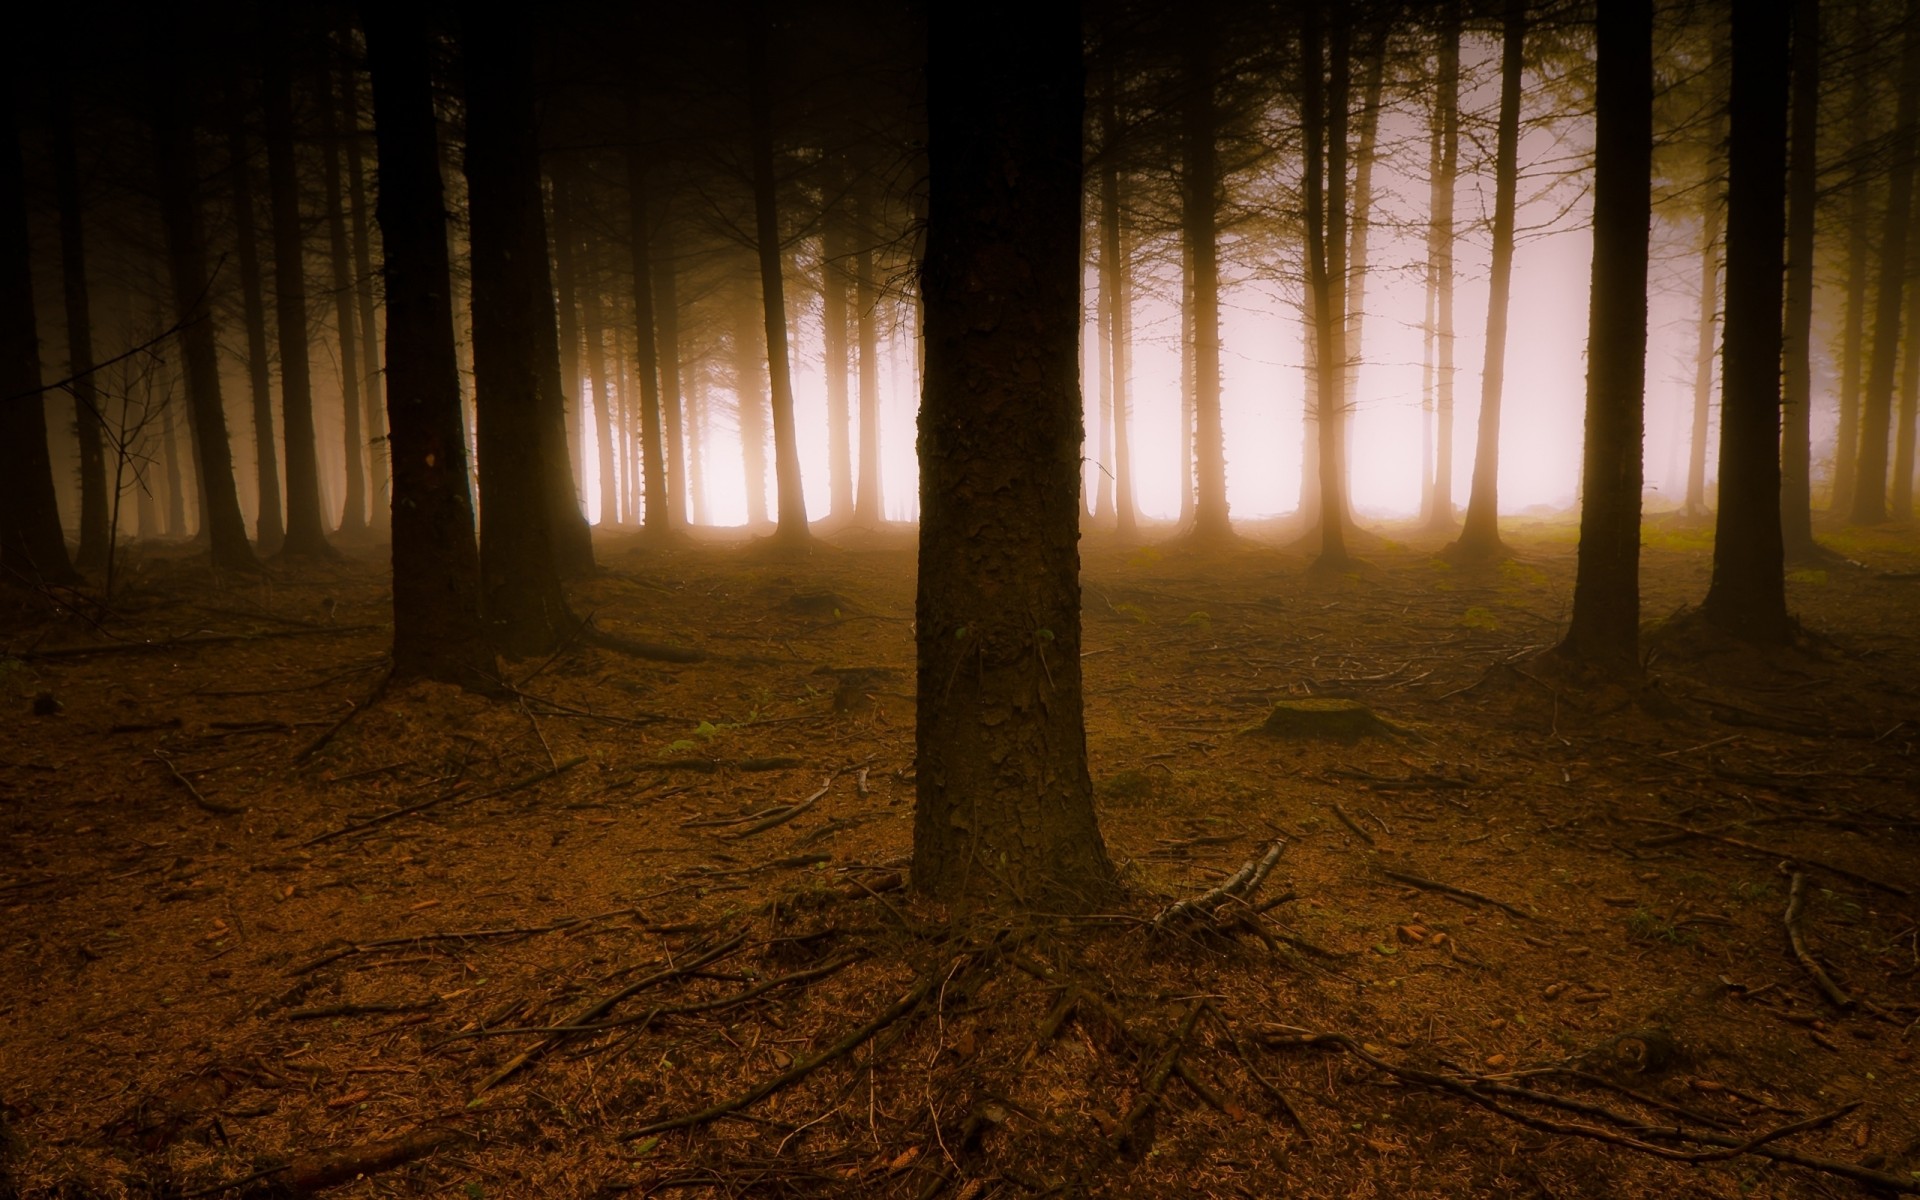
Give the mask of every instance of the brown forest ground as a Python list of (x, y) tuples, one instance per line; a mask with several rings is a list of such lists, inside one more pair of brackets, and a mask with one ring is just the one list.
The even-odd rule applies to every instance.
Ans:
[[(1736, 1151), (1761, 1133), (1812, 1120), (1760, 1147), (1852, 1164), (1920, 1188), (1920, 761), (1920, 581), (1920, 554), (1891, 532), (1841, 539), (1855, 566), (1795, 574), (1790, 600), (1813, 635), (1795, 650), (1765, 655), (1688, 635), (1654, 643), (1653, 687), (1638, 696), (1580, 681), (1533, 659), (1561, 629), (1571, 588), (1572, 529), (1541, 523), (1508, 531), (1519, 558), (1481, 572), (1445, 565), (1426, 543), (1369, 542), (1358, 574), (1317, 578), (1272, 535), (1225, 553), (1087, 543), (1086, 670), (1090, 751), (1104, 831), (1129, 891), (1093, 920), (953, 921), (901, 891), (912, 809), (912, 555), (906, 534), (843, 534), (797, 562), (734, 543), (659, 552), (603, 540), (604, 575), (574, 589), (576, 606), (612, 633), (703, 648), (706, 660), (680, 666), (580, 647), (511, 669), (518, 693), (493, 702), (441, 686), (393, 689), (341, 726), (383, 675), (385, 589), (376, 551), (251, 582), (216, 581), (184, 558), (149, 554), (109, 615), (7, 598), (0, 749), (0, 1195), (389, 1195), (1256, 1196), (1851, 1196), (1862, 1184)], [(1206, 891), (1275, 838), (1285, 838), (1258, 937), (1148, 929), (1167, 902)], [(1400, 732), (1348, 744), (1246, 736), (1276, 698), (1359, 698)], [(1646, 612), (1660, 616), (1705, 593), (1707, 535), (1657, 524), (1648, 530)], [(1667, 1124), (1722, 1137), (1682, 1163), (1552, 1130), (1551, 1121), (1658, 1143)], [(1792, 870), (1802, 872), (1805, 940), (1854, 1004), (1837, 1008), (1792, 954), (1785, 922)], [(628, 1137), (654, 1123), (791, 1078), (762, 1099), (692, 1128)], [(45, 657), (46, 649), (212, 636), (145, 651)], [(610, 1022), (568, 1035), (513, 1031)]]

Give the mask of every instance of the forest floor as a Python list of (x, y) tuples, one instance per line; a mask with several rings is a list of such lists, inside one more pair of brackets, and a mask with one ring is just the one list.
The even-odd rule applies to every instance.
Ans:
[[(1769, 654), (1688, 634), (1651, 639), (1651, 686), (1634, 693), (1581, 680), (1537, 658), (1564, 628), (1575, 553), (1570, 525), (1514, 522), (1511, 561), (1481, 570), (1446, 565), (1429, 539), (1365, 539), (1362, 570), (1320, 577), (1271, 528), (1225, 550), (1085, 543), (1088, 743), (1103, 831), (1127, 890), (1093, 918), (953, 919), (904, 890), (913, 797), (913, 555), (908, 533), (841, 533), (798, 561), (737, 541), (658, 551), (603, 537), (603, 574), (572, 589), (577, 610), (611, 633), (705, 651), (685, 665), (578, 647), (511, 667), (504, 699), (424, 684), (382, 692), (388, 595), (379, 550), (244, 581), (214, 579), (182, 549), (147, 554), (108, 611), (13, 593), (0, 627), (0, 1196), (421, 1195), (483, 1197), (823, 1195), (932, 1196), (1856, 1196), (1920, 1181), (1920, 549), (1904, 531), (1833, 534), (1846, 562), (1793, 574), (1789, 597), (1809, 636)], [(1663, 617), (1706, 592), (1710, 531), (1654, 521), (1645, 537), (1645, 612)], [(1355, 742), (1251, 736), (1274, 701), (1357, 698), (1390, 726)], [(1152, 919), (1171, 902), (1201, 895), (1277, 842), (1278, 863), (1237, 929)]]

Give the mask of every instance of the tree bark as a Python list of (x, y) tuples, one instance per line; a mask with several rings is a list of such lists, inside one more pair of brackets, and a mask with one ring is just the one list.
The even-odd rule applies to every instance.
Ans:
[(1792, 623), (1786, 609), (1780, 510), (1779, 423), (1780, 419), (1787, 120), (1790, 24), (1785, 8), (1739, 4), (1732, 12), (1729, 166), (1719, 503), (1717, 509), (1712, 582), (1701, 610), (1709, 620), (1736, 635), (1760, 643), (1783, 643), (1791, 636)]
[(1497, 130), (1492, 255), (1486, 337), (1475, 461), (1468, 509), (1454, 551), (1463, 558), (1489, 560), (1505, 553), (1498, 531), (1498, 500), (1499, 442), (1514, 235), (1517, 176), (1517, 144), (1526, 14), (1525, 0), (1505, 0), (1500, 106)]
[(352, 28), (343, 26), (340, 39), (348, 57), (342, 68), (343, 124), (348, 197), (356, 281), (354, 287), (361, 347), (361, 384), (365, 414), (363, 432), (368, 454), (369, 524), (377, 528), (386, 522), (389, 470), (387, 459), (380, 343), (364, 171), (358, 77), (352, 61)]
[(1113, 874), (1096, 822), (1085, 755), (1077, 552), (1082, 414), (1079, 380), (1081, 173), (1081, 29), (1077, 4), (1035, 6), (988, 0), (984, 7), (931, 9), (929, 84), (929, 212), (921, 277), (925, 308), (926, 378), (919, 424), (922, 470), (917, 625), (917, 796), (912, 876), (916, 889), (940, 899), (1091, 908), (1111, 889)]
[(1190, 313), (1192, 342), (1195, 466), (1197, 488), (1191, 529), (1195, 538), (1212, 539), (1230, 536), (1231, 528), (1226, 486), (1220, 379), (1218, 239), (1218, 116), (1215, 89), (1215, 33), (1209, 9), (1203, 4), (1186, 14), (1184, 56), (1185, 94), (1181, 102), (1181, 226), (1191, 271)]
[(1781, 448), (1783, 550), (1789, 561), (1812, 558), (1817, 550), (1811, 524), (1811, 337), (1815, 281), (1815, 228), (1818, 166), (1817, 155), (1820, 75), (1819, 0), (1795, 0), (1793, 5), (1791, 105), (1788, 178), (1787, 271), (1785, 283), (1782, 441)]
[(1429, 260), (1435, 281), (1434, 332), (1437, 362), (1433, 483), (1428, 505), (1428, 529), (1433, 532), (1448, 532), (1455, 528), (1454, 480), (1455, 358), (1453, 245), (1455, 234), (1455, 203), (1459, 142), (1459, 51), (1461, 27), (1460, 0), (1446, 0), (1441, 9), (1434, 118), (1440, 126), (1439, 169), (1433, 177), (1430, 202)]
[(394, 673), (397, 678), (425, 677), (471, 689), (488, 688), (495, 667), (481, 621), (479, 566), (468, 480), (447, 251), (447, 220), (430, 75), (431, 43), (424, 8), (371, 5), (364, 10), (374, 109), (379, 191), (375, 210), (384, 248), (383, 271), (387, 301), (386, 354), (389, 443), (393, 471), (392, 548), (394, 619)]
[(231, 186), (236, 228), (236, 248), (247, 342), (247, 365), (254, 434), (258, 507), (255, 524), (257, 545), (262, 554), (278, 553), (284, 541), (281, 487), (271, 385), (267, 321), (256, 233), (251, 158), (246, 142), (243, 87), (237, 74), (229, 83), (227, 98)]
[(1907, 0), (1902, 25), (1902, 70), (1895, 128), (1891, 150), (1891, 182), (1881, 241), (1873, 347), (1862, 405), (1860, 439), (1849, 520), (1855, 524), (1875, 524), (1887, 520), (1889, 437), (1902, 306), (1905, 288), (1917, 149), (1920, 145), (1920, 0)]
[(333, 93), (333, 72), (327, 68), (320, 73), (319, 111), (323, 161), (323, 179), (339, 359), (338, 363), (342, 405), (345, 491), (340, 530), (349, 535), (364, 533), (368, 527), (367, 472), (362, 418), (360, 340), (355, 311), (353, 269), (344, 203), (341, 158), (343, 149)]
[(199, 176), (192, 123), (184, 107), (183, 80), (173, 76), (156, 82), (157, 109), (154, 131), (161, 214), (167, 247), (169, 277), (181, 339), (185, 386), (194, 441), (198, 451), (205, 504), (203, 515), (212, 561), (220, 569), (250, 572), (258, 570), (258, 561), (247, 539), (236, 491), (221, 391), (216, 331), (210, 306), (205, 244), (199, 211)]
[(1565, 656), (1625, 673), (1638, 672), (1639, 574), (1643, 441), (1653, 127), (1653, 14), (1651, 0), (1610, 0), (1598, 8), (1594, 218), (1581, 524), (1571, 625), (1558, 651)]
[(769, 395), (775, 453), (777, 508), (776, 538), (784, 543), (803, 544), (811, 539), (795, 432), (784, 288), (784, 276), (773, 162), (772, 112), (769, 45), (771, 20), (765, 0), (754, 9), (753, 52), (749, 85), (753, 198), (768, 365)]
[[(626, 156), (629, 191), (630, 238), (634, 287), (635, 372), (638, 377), (642, 468), (644, 529), (650, 538), (662, 540), (673, 530), (664, 452), (653, 269), (646, 166), (641, 149), (629, 147)], [(629, 124), (637, 136), (637, 119)]]
[(322, 557), (329, 553), (322, 510), (310, 374), (303, 239), (294, 138), (290, 33), (283, 25), (289, 18), (284, 14), (275, 17), (263, 75), (263, 101), (272, 223), (276, 321), (281, 372), (282, 418), (286, 449), (287, 526), (284, 554)]
[(85, 572), (105, 569), (112, 553), (105, 451), (106, 433), (99, 392), (94, 377), (92, 322), (86, 268), (84, 221), (78, 175), (71, 89), (64, 75), (52, 80), (52, 147), (59, 226), (69, 370), (79, 451), (80, 537), (74, 565)]

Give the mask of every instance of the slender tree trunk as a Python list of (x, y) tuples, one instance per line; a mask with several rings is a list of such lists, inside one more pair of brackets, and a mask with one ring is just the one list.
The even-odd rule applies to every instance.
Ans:
[[(645, 164), (640, 149), (629, 148), (626, 155), (630, 202), (629, 207), (634, 287), (635, 372), (638, 376), (638, 395), (640, 407), (644, 529), (651, 539), (663, 539), (671, 533), (673, 524), (665, 461), (655, 305), (655, 286)], [(638, 129), (637, 113), (631, 128)]]
[(1717, 197), (1707, 197), (1704, 208), (1701, 253), (1701, 275), (1689, 461), (1684, 512), (1690, 516), (1702, 516), (1708, 510), (1705, 501), (1706, 466), (1712, 391), (1716, 321), (1719, 305), (1717, 280), (1720, 254), (1721, 206)]
[(1196, 506), (1196, 480), (1195, 451), (1197, 348), (1194, 327), (1194, 270), (1192, 252), (1183, 239), (1182, 266), (1182, 336), (1180, 418), (1177, 440), (1181, 496), (1178, 521), (1180, 529), (1189, 530), (1195, 528)]
[(1344, 147), (1349, 80), (1348, 33), (1343, 14), (1337, 15), (1328, 62), (1331, 82), (1323, 78), (1321, 14), (1318, 3), (1307, 5), (1302, 34), (1303, 91), (1302, 122), (1305, 146), (1304, 179), (1308, 285), (1313, 316), (1319, 483), (1318, 512), (1322, 543), (1315, 566), (1335, 569), (1347, 564), (1345, 497), (1341, 482), (1343, 418), (1341, 414), (1345, 310), (1336, 265), (1344, 266), (1345, 223), (1338, 214), (1345, 208)]
[[(1890, 516), (1894, 521), (1911, 521), (1913, 511), (1914, 440), (1916, 429), (1916, 407), (1920, 405), (1920, 303), (1916, 295), (1910, 294), (1904, 312), (1906, 328), (1903, 342), (1899, 402), (1893, 456), (1894, 463), (1891, 484)], [(1910, 289), (1915, 286), (1912, 281), (1920, 279), (1920, 239), (1909, 238), (1908, 253)]]
[(784, 287), (784, 276), (773, 162), (772, 115), (769, 50), (771, 18), (764, 5), (754, 8), (754, 57), (749, 82), (753, 195), (768, 364), (769, 394), (775, 452), (777, 515), (776, 539), (797, 545), (810, 539), (794, 420)]
[(1499, 442), (1515, 220), (1518, 127), (1526, 18), (1525, 0), (1506, 0), (1503, 35), (1501, 99), (1497, 130), (1492, 259), (1489, 286), (1489, 300), (1476, 453), (1469, 504), (1455, 552), (1468, 559), (1492, 559), (1505, 553), (1498, 533), (1498, 504)]
[(1111, 152), (1103, 155), (1100, 169), (1101, 301), (1110, 312), (1105, 372), (1111, 383), (1112, 404), (1114, 499), (1116, 532), (1124, 541), (1137, 537), (1138, 512), (1133, 489), (1130, 432), (1129, 354), (1131, 335), (1131, 301), (1128, 247), (1122, 226), (1120, 174), (1115, 159), (1120, 136), (1115, 81), (1109, 69), (1103, 90), (1102, 131)]
[(617, 429), (613, 416), (614, 397), (610, 374), (606, 366), (598, 255), (589, 243), (581, 242), (576, 265), (585, 340), (585, 352), (582, 362), (582, 392), (591, 390), (599, 472), (600, 524), (609, 527), (619, 524), (620, 516), (615, 442)]
[(848, 390), (850, 372), (847, 262), (851, 237), (843, 164), (834, 158), (826, 185), (831, 204), (823, 214), (821, 285), (831, 515), (838, 523), (849, 520), (854, 504), (851, 419)]
[(185, 472), (181, 466), (180, 441), (176, 429), (174, 396), (166, 395), (163, 401), (161, 427), (163, 460), (167, 493), (166, 536), (183, 539), (193, 536), (195, 528), (188, 523), (186, 503)]
[(347, 186), (355, 275), (355, 296), (361, 352), (361, 385), (364, 408), (363, 436), (367, 447), (370, 502), (368, 516), (370, 525), (377, 528), (385, 524), (388, 513), (388, 484), (390, 469), (387, 459), (380, 343), (363, 160), (363, 137), (359, 114), (359, 83), (352, 61), (352, 28), (343, 26), (340, 37), (347, 56), (342, 68), (343, 123)]
[(79, 451), (80, 536), (75, 565), (86, 572), (105, 569), (111, 553), (104, 422), (100, 406), (102, 402), (94, 377), (92, 322), (86, 268), (84, 225), (77, 166), (71, 90), (65, 77), (55, 76), (52, 85), (52, 145), (59, 228), (69, 370)]
[(1729, 168), (1719, 503), (1717, 507), (1713, 577), (1702, 611), (1714, 624), (1751, 641), (1780, 644), (1791, 636), (1792, 624), (1786, 608), (1780, 506), (1779, 425), (1780, 420), (1786, 158), (1790, 23), (1787, 9), (1761, 5), (1738, 5), (1732, 11), (1732, 81), (1730, 101)]
[(462, 42), (467, 66), (465, 173), (469, 198), (474, 359), (481, 514), (479, 555), (482, 605), (493, 644), (507, 656), (549, 655), (576, 626), (562, 589), (552, 528), (548, 474), (554, 460), (565, 461), (564, 446), (546, 445), (553, 435), (541, 394), (546, 378), (557, 380), (557, 349), (540, 168), (532, 55), (521, 20), (479, 0), (470, 0), (461, 7)]
[(376, 212), (384, 249), (387, 397), (393, 482), (392, 539), (395, 677), (427, 677), (472, 689), (486, 687), (495, 669), (480, 615), (481, 592), (454, 341), (445, 201), (438, 162), (437, 127), (430, 76), (431, 46), (426, 8), (372, 5), (365, 9), (368, 56), (372, 76), (379, 187)]
[(216, 329), (210, 307), (205, 245), (199, 211), (199, 178), (192, 123), (184, 108), (181, 80), (169, 79), (157, 83), (158, 110), (154, 128), (157, 171), (171, 288), (178, 321), (182, 323), (181, 341), (185, 383), (194, 440), (199, 453), (206, 504), (204, 519), (213, 563), (218, 569), (257, 571), (258, 562), (248, 541), (236, 491), (220, 385)]
[(1113, 274), (1097, 224), (1094, 237), (1082, 239), (1087, 243), (1082, 253), (1089, 253), (1099, 281), (1095, 319), (1097, 343), (1093, 366), (1099, 377), (1098, 404), (1094, 455), (1092, 518), (1102, 528), (1113, 521), (1112, 433), (1114, 388), (1112, 365), (1114, 307), (1110, 281)]
[(1455, 196), (1458, 168), (1459, 134), (1459, 54), (1461, 19), (1459, 0), (1444, 0), (1441, 10), (1436, 87), (1436, 120), (1440, 128), (1440, 168), (1433, 178), (1430, 203), (1429, 259), (1435, 278), (1436, 406), (1433, 486), (1429, 502), (1428, 528), (1434, 532), (1447, 532), (1455, 528), (1454, 479), (1455, 364), (1454, 281)]
[[(1434, 429), (1435, 405), (1438, 279), (1435, 264), (1433, 232), (1430, 221), (1428, 252), (1424, 275), (1424, 300), (1422, 334), (1422, 453), (1418, 518), (1423, 526), (1431, 524), (1434, 513)], [(1441, 132), (1438, 120), (1431, 120), (1429, 134), (1429, 180), (1437, 186), (1441, 170)]]
[(1643, 469), (1643, 424), (1648, 303), (1647, 290), (1653, 131), (1653, 12), (1651, 0), (1610, 0), (1598, 8), (1594, 222), (1580, 543), (1572, 616), (1561, 654), (1624, 672), (1638, 672), (1639, 558)]
[[(1858, 450), (1868, 284), (1872, 266), (1870, 226), (1872, 194), (1876, 173), (1857, 167), (1848, 183), (1848, 209), (1847, 295), (1841, 347), (1841, 379), (1829, 513), (1846, 513), (1851, 511)], [(1857, 64), (1849, 91), (1850, 145), (1857, 150), (1868, 145), (1875, 132), (1876, 109), (1871, 90), (1873, 72), (1867, 68), (1878, 40), (1870, 3), (1860, 0), (1855, 4), (1856, 32), (1850, 54)]]
[(865, 528), (877, 528), (883, 520), (879, 443), (879, 360), (876, 307), (878, 302), (871, 244), (874, 239), (870, 207), (871, 185), (863, 184), (857, 194), (859, 247), (855, 257), (855, 301), (858, 348), (859, 465), (853, 522)]
[[(322, 505), (308, 351), (303, 236), (294, 138), (289, 33), (284, 27), (274, 29), (263, 76), (263, 98), (272, 220), (277, 334), (282, 385), (282, 420), (286, 443), (287, 529), (283, 552), (293, 555), (326, 555), (328, 551)], [(288, 18), (284, 14), (276, 20), (281, 26)]]
[(572, 188), (570, 164), (560, 161), (552, 169), (553, 254), (561, 379), (570, 425), (569, 447), (575, 479), (583, 478), (586, 465), (584, 395), (580, 377), (580, 340), (575, 269), (577, 238), (572, 217)]
[(1860, 441), (1849, 520), (1855, 524), (1874, 524), (1887, 520), (1889, 432), (1903, 297), (1906, 282), (1916, 151), (1920, 144), (1920, 6), (1920, 0), (1907, 0), (1902, 26), (1902, 72), (1891, 160), (1891, 185), (1882, 236), (1873, 346), (1862, 407)]
[(763, 388), (766, 357), (760, 346), (762, 331), (757, 325), (753, 310), (744, 304), (737, 307), (734, 333), (735, 373), (738, 422), (743, 454), (748, 524), (750, 528), (767, 524), (766, 402)]
[(696, 373), (692, 378), (686, 399), (685, 421), (687, 437), (686, 457), (687, 465), (687, 487), (690, 524), (703, 526), (711, 524), (704, 484), (705, 469), (704, 454), (708, 444), (707, 423), (709, 404), (701, 374)]
[(927, 377), (919, 424), (922, 470), (917, 635), (917, 792), (912, 878), (919, 891), (945, 899), (1092, 908), (1112, 886), (1113, 872), (1096, 821), (1086, 760), (1082, 702), (1078, 541), (1082, 408), (1079, 381), (1081, 174), (1081, 28), (1077, 5), (1035, 6), (988, 0), (985, 7), (931, 9), (929, 88), (930, 203), (922, 274), (926, 312)]
[(1197, 538), (1222, 538), (1232, 534), (1227, 500), (1221, 406), (1217, 237), (1219, 172), (1216, 141), (1218, 121), (1215, 93), (1215, 34), (1206, 5), (1191, 10), (1185, 19), (1184, 71), (1186, 92), (1181, 104), (1181, 170), (1182, 232), (1192, 270), (1191, 307), (1194, 406), (1197, 485), (1192, 531)]
[(1783, 548), (1788, 559), (1806, 559), (1816, 552), (1811, 523), (1811, 337), (1815, 281), (1815, 228), (1818, 166), (1817, 155), (1820, 73), (1819, 0), (1796, 0), (1793, 6), (1792, 101), (1788, 187), (1787, 272), (1785, 287), (1783, 427), (1781, 448)]
[(1363, 57), (1366, 64), (1356, 150), (1353, 156), (1353, 184), (1349, 233), (1350, 250), (1344, 282), (1346, 327), (1343, 346), (1342, 397), (1343, 448), (1342, 487), (1351, 480), (1352, 424), (1356, 406), (1370, 256), (1371, 211), (1373, 203), (1373, 173), (1377, 152), (1378, 133), (1388, 37), (1383, 29), (1375, 28)]
[(338, 363), (342, 397), (345, 492), (340, 532), (349, 535), (364, 533), (369, 523), (366, 493), (365, 437), (362, 430), (360, 339), (355, 315), (353, 270), (343, 194), (341, 159), (342, 149), (333, 93), (333, 74), (329, 69), (320, 73), (320, 129), (323, 159), (323, 178), (339, 358)]
[(281, 487), (271, 385), (266, 308), (257, 246), (251, 160), (245, 137), (244, 97), (239, 77), (230, 82), (227, 99), (231, 182), (236, 231), (236, 247), (247, 341), (247, 365), (254, 434), (258, 502), (255, 527), (258, 549), (263, 554), (278, 553), (284, 542)]
[(688, 459), (683, 406), (677, 280), (678, 265), (671, 237), (672, 223), (662, 214), (653, 227), (656, 250), (653, 268), (660, 399), (666, 449), (667, 529), (678, 530), (686, 527), (688, 508)]
[(0, 575), (9, 581), (37, 579), (60, 584), (80, 580), (70, 561), (60, 519), (48, 445), (32, 281), (30, 239), (23, 160), (13, 97), (13, 80), (0, 87)]

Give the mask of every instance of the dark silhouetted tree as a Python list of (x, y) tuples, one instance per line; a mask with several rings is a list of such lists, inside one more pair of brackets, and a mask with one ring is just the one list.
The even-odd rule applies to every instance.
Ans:
[(106, 432), (94, 375), (92, 322), (87, 275), (83, 208), (78, 171), (70, 83), (62, 76), (53, 82), (52, 111), (52, 148), (58, 216), (70, 383), (74, 404), (74, 426), (78, 441), (81, 502), (79, 543), (74, 562), (81, 570), (98, 571), (106, 567), (112, 551), (106, 463)]

